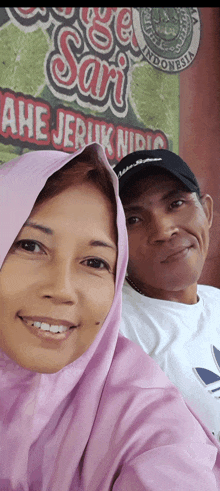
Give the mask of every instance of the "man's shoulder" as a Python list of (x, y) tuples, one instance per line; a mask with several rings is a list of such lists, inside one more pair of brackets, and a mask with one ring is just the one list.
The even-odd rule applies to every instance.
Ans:
[[(148, 297), (146, 297), (142, 295), (136, 291), (125, 281), (123, 287), (122, 294), (123, 292), (123, 300), (124, 302), (128, 302), (134, 299), (136, 304), (139, 300), (141, 302), (145, 301), (154, 302), (155, 304), (156, 299), (152, 299)], [(213, 286), (208, 285), (204, 285), (198, 284), (198, 294), (201, 298), (206, 299), (213, 300), (213, 301), (217, 299), (218, 301), (220, 298), (220, 289), (217, 288)]]
[(139, 293), (133, 288), (125, 281), (123, 286), (122, 293), (122, 313), (126, 315), (130, 315), (135, 314), (139, 311), (142, 310), (146, 311), (144, 310), (151, 308), (151, 304), (157, 303), (157, 299), (152, 299), (146, 296)]
[(220, 299), (220, 289), (217, 288), (209, 285), (202, 285), (198, 284), (198, 293), (199, 297), (203, 299), (204, 301), (208, 301), (215, 302), (216, 300), (219, 301)]
[(129, 283), (125, 280), (123, 286), (122, 290), (123, 300), (126, 301), (130, 301), (134, 300), (135, 302), (136, 303), (140, 301), (141, 302), (145, 301), (146, 302), (149, 297), (144, 296), (144, 295), (137, 291), (132, 287), (131, 287)]

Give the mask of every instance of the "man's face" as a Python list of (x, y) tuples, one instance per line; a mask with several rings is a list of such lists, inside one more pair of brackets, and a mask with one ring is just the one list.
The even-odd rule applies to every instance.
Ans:
[(206, 194), (201, 202), (196, 194), (189, 192), (181, 182), (170, 174), (162, 171), (159, 175), (145, 177), (134, 184), (129, 193), (129, 197), (122, 199), (126, 217), (129, 241), (129, 259), (128, 272), (129, 276), (148, 296), (167, 299), (166, 292), (172, 292), (183, 291), (197, 282), (202, 270), (208, 250), (209, 240), (209, 230), (212, 220), (212, 198)]

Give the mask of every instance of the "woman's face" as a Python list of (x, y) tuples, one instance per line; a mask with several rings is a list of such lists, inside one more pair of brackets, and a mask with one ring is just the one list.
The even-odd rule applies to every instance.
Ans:
[(95, 185), (87, 183), (71, 187), (35, 208), (21, 230), (6, 258), (1, 271), (0, 302), (0, 346), (7, 355), (23, 367), (37, 372), (48, 373), (56, 372), (82, 355), (92, 343), (101, 327), (110, 309), (114, 295), (115, 272), (117, 255), (115, 226), (112, 208), (108, 200)]

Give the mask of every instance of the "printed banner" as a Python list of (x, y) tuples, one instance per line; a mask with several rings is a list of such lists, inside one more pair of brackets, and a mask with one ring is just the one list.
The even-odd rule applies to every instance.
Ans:
[(109, 160), (113, 164), (128, 153), (141, 149), (168, 148), (178, 153), (179, 135), (179, 72), (193, 62), (199, 45), (200, 27), (198, 8), (100, 7), (4, 7), (0, 11), (0, 161), (4, 162), (26, 151), (43, 148), (73, 152), (88, 143), (95, 141), (103, 145)]

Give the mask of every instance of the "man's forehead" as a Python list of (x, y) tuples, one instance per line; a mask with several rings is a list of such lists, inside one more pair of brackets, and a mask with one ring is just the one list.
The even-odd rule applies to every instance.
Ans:
[(156, 194), (161, 194), (161, 200), (164, 195), (165, 198), (167, 194), (171, 195), (180, 192), (184, 191), (190, 193), (187, 187), (177, 178), (170, 173), (162, 170), (155, 173), (148, 173), (141, 176), (138, 176), (135, 182), (131, 180), (127, 184), (126, 189), (124, 194), (123, 192), (122, 202), (132, 202), (138, 201), (142, 198)]

